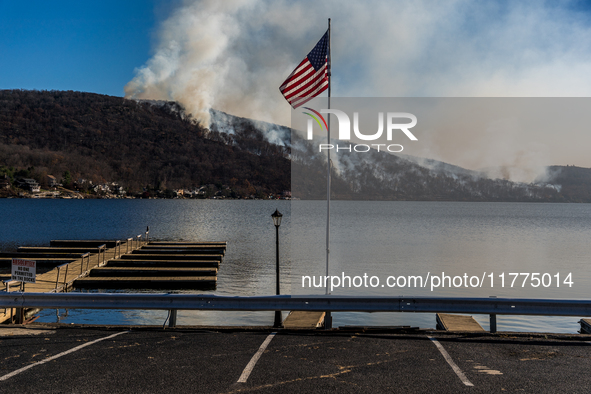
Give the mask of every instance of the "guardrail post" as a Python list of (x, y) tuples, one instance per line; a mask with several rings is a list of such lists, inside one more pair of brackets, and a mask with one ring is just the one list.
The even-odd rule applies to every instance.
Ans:
[(332, 315), (330, 311), (326, 311), (324, 319), (324, 329), (329, 330), (333, 329), (332, 328)]
[(16, 324), (23, 324), (24, 322), (24, 308), (17, 308), (16, 311)]
[(495, 314), (490, 314), (490, 333), (496, 333), (497, 331), (497, 315)]
[[(24, 320), (24, 308), (16, 308), (16, 317), (15, 324), (23, 324)], [(24, 282), (20, 282), (19, 285), (19, 289), (21, 292), (21, 294), (24, 290)]]
[(176, 327), (177, 313), (177, 309), (171, 309), (170, 312), (169, 327)]
[[(490, 326), (489, 331), (491, 333), (496, 333), (497, 331), (497, 315), (495, 314), (490, 314), (489, 317), (490, 324), (488, 325)], [(498, 298), (495, 296), (491, 296), (488, 298)]]

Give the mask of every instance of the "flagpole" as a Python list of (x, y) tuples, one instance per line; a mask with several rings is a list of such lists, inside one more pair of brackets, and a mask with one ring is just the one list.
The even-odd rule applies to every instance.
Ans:
[[(326, 236), (326, 277), (330, 276), (329, 275), (330, 249), (330, 208), (331, 174), (331, 169), (330, 150), (327, 150), (327, 213)], [(328, 51), (327, 62), (328, 84), (328, 109), (331, 109), (330, 101), (331, 103), (331, 19), (328, 17)], [(326, 311), (324, 322), (325, 329), (332, 329), (332, 317), (330, 311)], [(328, 114), (327, 135), (328, 140), (327, 143), (331, 144), (330, 131), (330, 114)], [(328, 285), (326, 285), (326, 295), (330, 295)]]

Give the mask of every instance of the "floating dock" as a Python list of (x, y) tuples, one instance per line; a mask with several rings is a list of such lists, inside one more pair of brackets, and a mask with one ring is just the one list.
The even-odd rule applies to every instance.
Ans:
[[(27, 259), (36, 261), (38, 265), (47, 268), (47, 272), (37, 274), (35, 283), (22, 284), (8, 279), (4, 280), (5, 291), (44, 292), (64, 292), (73, 288), (116, 289), (198, 289), (203, 290), (216, 288), (218, 270), (225, 254), (226, 242), (149, 242), (147, 232), (144, 240), (139, 236), (122, 241), (116, 240), (50, 240), (50, 247), (19, 247), (16, 252), (0, 252), (0, 264), (10, 268), (13, 258)], [(16, 317), (18, 321), (23, 321), (24, 313), (8, 308), (0, 311), (0, 322), (11, 320)]]
[[(120, 257), (123, 252), (128, 252), (135, 247), (141, 247), (142, 241), (129, 239), (125, 241), (88, 240), (71, 247), (64, 245), (54, 247), (19, 247), (16, 252), (0, 252), (0, 262), (3, 266), (10, 267), (12, 263), (12, 258), (19, 258), (33, 260), (40, 266), (48, 268), (47, 272), (36, 274), (35, 283), (24, 283), (13, 281), (9, 278), (4, 281), (4, 287), (6, 291), (19, 291), (40, 293), (47, 292), (64, 292), (72, 288), (75, 280), (88, 274), (91, 270), (104, 264), (110, 259)], [(9, 320), (24, 321), (24, 310), (7, 308), (0, 310), (0, 323)], [(50, 241), (51, 245), (56, 241)]]
[(485, 331), (482, 327), (472, 316), (437, 313), (436, 315), (437, 329), (441, 330), (457, 332), (483, 332)]
[(303, 311), (291, 311), (283, 323), (284, 328), (289, 329), (315, 329), (323, 326), (324, 322), (325, 312)]
[(580, 334), (591, 334), (591, 319), (581, 319), (579, 322), (581, 326)]
[(217, 281), (217, 272), (225, 253), (226, 242), (204, 243), (157, 242), (144, 245), (130, 253), (122, 255), (118, 258), (108, 261), (105, 266), (94, 269), (88, 276), (75, 281), (74, 286), (78, 288), (130, 288), (169, 289), (198, 289), (202, 290), (215, 289)]

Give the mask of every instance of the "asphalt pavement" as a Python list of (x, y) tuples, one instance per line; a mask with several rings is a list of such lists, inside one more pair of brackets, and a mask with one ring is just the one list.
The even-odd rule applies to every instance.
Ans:
[(453, 335), (431, 331), (417, 331), (403, 334), (371, 332), (354, 332), (274, 331), (270, 329), (246, 330), (222, 330), (189, 328), (163, 329), (108, 327), (75, 328), (62, 326), (40, 325), (23, 328), (0, 326), (0, 393), (298, 393), (446, 393), (533, 392), (538, 393), (587, 392), (591, 391), (591, 337), (584, 335), (549, 336), (503, 333), (496, 335), (485, 334)]

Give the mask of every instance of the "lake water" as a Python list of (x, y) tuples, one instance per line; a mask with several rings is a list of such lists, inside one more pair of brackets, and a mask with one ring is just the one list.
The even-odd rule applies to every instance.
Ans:
[[(367, 295), (544, 298), (588, 298), (587, 290), (591, 281), (591, 271), (588, 267), (591, 232), (591, 204), (470, 203), (450, 202), (370, 202), (334, 201), (331, 208), (331, 247), (330, 274), (337, 276), (374, 276), (381, 281), (379, 286), (334, 288), (332, 294)], [(57, 200), (1, 199), (0, 204), (0, 250), (11, 250), (21, 245), (48, 245), (50, 239), (122, 239), (142, 233), (149, 224), (151, 239), (195, 241), (228, 241), (227, 252), (219, 272), (217, 289), (208, 293), (223, 295), (274, 295), (275, 273), (275, 230), (270, 216), (276, 208), (284, 214), (281, 231), (282, 294), (324, 294), (324, 288), (302, 287), (302, 276), (322, 276), (325, 271), (326, 202), (320, 201), (127, 200)], [(56, 322), (131, 324), (163, 324), (167, 316), (165, 311), (142, 311), (44, 310), (39, 321)], [(436, 326), (434, 314), (388, 313), (335, 313), (334, 325), (410, 325), (425, 328)], [(178, 324), (246, 324), (267, 325), (273, 321), (273, 312), (224, 312), (180, 311)], [(550, 317), (498, 316), (498, 330), (565, 332), (577, 332), (577, 318)], [(434, 288), (408, 286), (382, 287), (388, 277), (399, 278), (399, 286), (407, 276), (486, 277), (482, 286), (450, 286)], [(522, 287), (523, 276), (512, 285), (510, 273), (546, 273), (544, 285), (533, 287), (531, 280)], [(488, 329), (488, 316), (474, 316), (484, 327)], [(563, 284), (570, 272), (573, 285)], [(499, 276), (505, 273), (504, 288)], [(561, 279), (557, 288), (555, 274)]]

